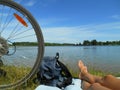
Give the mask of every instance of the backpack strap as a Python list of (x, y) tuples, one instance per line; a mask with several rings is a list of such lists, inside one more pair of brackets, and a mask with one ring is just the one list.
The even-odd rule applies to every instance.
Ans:
[(66, 77), (71, 77), (72, 79), (72, 76), (68, 69), (63, 63), (59, 61), (59, 53), (57, 52), (55, 57), (58, 64), (59, 64), (62, 69), (62, 70), (64, 73)]
[(61, 68), (63, 73), (63, 77), (65, 77), (66, 78), (61, 85), (58, 85), (59, 88), (63, 87), (67, 87), (66, 86), (71, 84), (72, 82), (72, 76), (68, 69), (63, 63), (58, 60), (59, 58), (59, 53), (56, 53), (56, 58), (57, 56), (56, 60), (57, 58), (57, 63), (59, 64)]
[(72, 79), (72, 76), (67, 67), (62, 63), (58, 60), (57, 61), (59, 65), (60, 65), (65, 76), (66, 77), (71, 77)]

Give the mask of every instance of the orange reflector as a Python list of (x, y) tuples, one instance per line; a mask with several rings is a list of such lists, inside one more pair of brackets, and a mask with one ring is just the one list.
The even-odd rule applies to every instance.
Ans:
[(23, 18), (18, 15), (19, 14), (14, 13), (15, 18), (23, 25), (26, 27), (28, 27), (27, 23), (25, 22)]

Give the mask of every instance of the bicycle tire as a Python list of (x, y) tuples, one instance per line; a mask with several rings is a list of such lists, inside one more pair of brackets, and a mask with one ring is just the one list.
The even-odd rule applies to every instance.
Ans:
[(0, 4), (5, 5), (7, 6), (15, 9), (27, 17), (27, 18), (33, 27), (35, 31), (38, 43), (38, 49), (37, 58), (33, 67), (30, 72), (31, 73), (29, 73), (24, 77), (20, 80), (12, 84), (4, 85), (0, 85), (0, 89), (11, 88), (12, 87), (16, 87), (24, 83), (25, 82), (36, 73), (37, 69), (39, 66), (39, 65), (41, 62), (44, 52), (44, 41), (41, 29), (39, 25), (35, 19), (31, 14), (29, 11), (28, 11), (23, 7), (17, 3), (11, 0), (0, 0)]

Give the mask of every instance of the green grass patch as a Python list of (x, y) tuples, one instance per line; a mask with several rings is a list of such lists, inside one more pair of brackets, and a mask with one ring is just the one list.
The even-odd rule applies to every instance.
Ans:
[[(31, 68), (27, 67), (12, 66), (5, 65), (1, 67), (0, 68), (7, 72), (6, 76), (4, 77), (5, 76), (0, 76), (0, 84), (3, 85), (14, 83), (15, 83), (15, 82), (20, 80), (24, 77), (30, 72)], [(26, 82), (20, 86), (17, 87), (13, 89), (13, 88), (9, 90), (33, 90), (36, 88), (34, 87), (38, 87), (36, 86), (38, 85), (33, 83), (33, 78), (35, 77), (31, 78), (30, 77), (29, 81)]]
[(0, 81), (2, 81), (2, 84), (7, 84), (14, 83), (19, 80), (23, 78), (21, 77), (23, 77), (27, 74), (29, 73), (30, 69), (31, 68), (25, 67), (20, 67), (14, 66), (10, 66), (4, 65), (6, 66), (3, 66), (0, 68), (7, 72), (6, 76), (4, 77), (0, 77)]
[[(15, 82), (21, 79), (23, 78), (21, 77), (23, 77), (30, 72), (31, 68), (27, 67), (23, 67), (9, 66), (5, 65), (7, 66), (3, 66), (0, 68), (4, 70), (8, 73), (7, 74), (4, 78), (3, 76), (1, 77), (0, 78), (0, 85), (2, 82), (2, 86), (4, 84), (16, 83)], [(9, 89), (12, 90), (33, 90), (40, 84), (35, 84), (34, 85), (33, 80), (36, 76), (37, 75), (34, 76), (27, 81), (23, 84), (22, 85), (17, 87), (13, 89)], [(92, 68), (89, 68), (89, 72), (94, 75), (100, 76), (104, 76), (107, 75), (108, 73), (104, 72), (100, 70)], [(67, 64), (67, 66), (71, 73), (73, 77), (80, 78), (78, 77), (79, 75), (79, 71), (77, 66), (74, 66), (74, 68), (70, 68), (73, 66), (68, 66)], [(120, 77), (120, 73), (117, 74), (109, 73), (110, 74), (111, 74), (115, 76)]]

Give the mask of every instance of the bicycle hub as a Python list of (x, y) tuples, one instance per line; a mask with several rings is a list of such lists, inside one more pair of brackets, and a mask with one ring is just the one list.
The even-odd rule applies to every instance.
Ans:
[(0, 37), (0, 57), (8, 53), (9, 46), (7, 42), (7, 40), (6, 40), (2, 37)]

